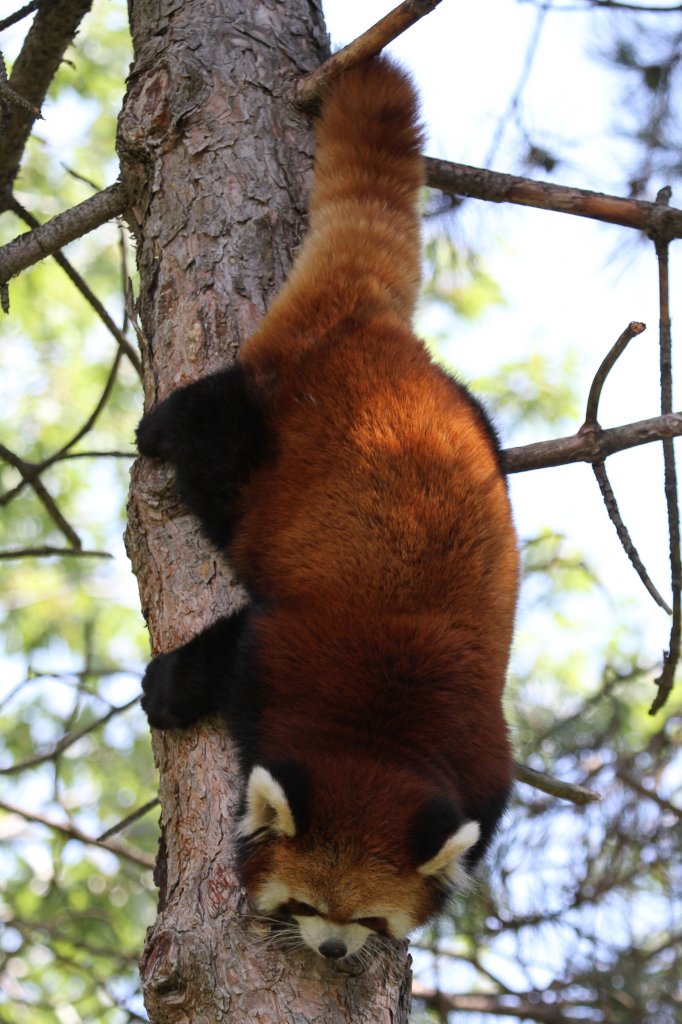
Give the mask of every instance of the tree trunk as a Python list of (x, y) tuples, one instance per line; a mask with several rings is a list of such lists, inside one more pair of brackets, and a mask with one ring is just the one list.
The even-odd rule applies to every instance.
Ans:
[[(119, 147), (125, 183), (135, 201), (131, 212), (141, 278), (139, 303), (147, 408), (178, 386), (211, 372), (232, 360), (286, 274), (303, 230), (312, 154), (311, 123), (288, 102), (291, 83), (317, 66), (327, 53), (323, 21), (317, 0), (130, 0), (135, 57), (119, 127)], [(160, 774), (161, 840), (156, 874), (160, 915), (148, 935), (141, 966), (145, 1002), (153, 1022), (298, 1021), (406, 1021), (410, 969), (402, 946), (369, 970), (329, 965), (307, 953), (288, 955), (264, 945), (268, 930), (252, 918), (235, 873), (230, 837), (238, 793), (237, 766), (229, 737), (220, 722), (212, 721), (186, 731), (155, 733), (152, 744)], [(133, 467), (127, 542), (155, 652), (174, 648), (235, 607), (239, 599), (227, 566), (199, 535), (196, 522), (177, 501), (168, 469), (147, 459)]]

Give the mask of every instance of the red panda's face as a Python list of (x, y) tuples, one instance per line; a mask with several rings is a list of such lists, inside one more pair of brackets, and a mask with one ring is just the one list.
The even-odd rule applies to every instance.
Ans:
[(246, 812), (239, 827), (241, 836), (250, 839), (243, 872), (252, 902), (260, 915), (291, 922), (293, 935), (299, 935), (302, 942), (324, 958), (337, 960), (360, 952), (369, 936), (377, 934), (399, 939), (406, 936), (440, 909), (444, 892), (467, 883), (467, 875), (461, 859), (479, 840), (479, 824), (471, 821), (458, 825), (428, 860), (410, 865), (408, 858), (397, 865), (376, 850), (372, 852), (341, 835), (335, 842), (313, 843), (310, 838), (297, 836), (297, 823), (282, 785), (261, 765), (252, 770), (247, 787)]

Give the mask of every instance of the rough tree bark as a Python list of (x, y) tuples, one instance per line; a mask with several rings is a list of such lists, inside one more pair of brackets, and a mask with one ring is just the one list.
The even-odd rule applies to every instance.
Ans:
[[(125, 184), (134, 201), (131, 211), (141, 277), (139, 304), (147, 407), (175, 388), (223, 365), (234, 357), (283, 279), (303, 230), (312, 154), (311, 122), (288, 102), (290, 86), (324, 59), (327, 45), (320, 5), (313, 0), (130, 0), (135, 57), (119, 127), (119, 147)], [(156, 877), (159, 888), (159, 917), (149, 932), (140, 969), (146, 1003), (152, 1022), (307, 1021), (401, 1022), (407, 1018), (409, 967), (402, 946), (369, 972), (328, 966), (307, 954), (285, 955), (262, 944), (267, 931), (251, 919), (235, 875), (230, 840), (236, 798), (235, 761), (228, 734), (216, 721), (185, 732), (154, 734), (153, 745), (160, 776), (161, 838)], [(139, 461), (133, 469), (127, 542), (155, 652), (174, 648), (239, 601), (227, 566), (199, 535), (195, 522), (177, 502), (168, 470), (149, 461)]]

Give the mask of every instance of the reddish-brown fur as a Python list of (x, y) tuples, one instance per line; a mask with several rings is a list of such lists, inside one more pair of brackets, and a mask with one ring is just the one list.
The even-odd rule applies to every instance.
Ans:
[[(244, 766), (294, 764), (305, 780), (305, 822), (285, 823), (249, 846), (242, 872), (256, 903), (273, 880), (295, 901), (322, 905), (330, 922), (351, 922), (360, 913), (402, 912), (412, 925), (426, 919), (439, 905), (437, 890), (418, 871), (415, 831), (419, 809), (444, 801), (465, 821), (481, 822), (481, 853), (499, 818), (511, 780), (511, 758), (501, 702), (512, 635), (518, 571), (516, 540), (493, 432), (474, 399), (435, 365), (410, 327), (421, 268), (418, 204), (423, 175), (415, 93), (408, 76), (383, 59), (346, 73), (325, 101), (319, 122), (310, 229), (287, 283), (240, 357), (250, 393), (259, 396), (271, 448), (239, 483), (237, 523), (229, 545), (229, 557), (256, 602), (248, 634), (258, 682), (255, 736), (249, 735)], [(194, 477), (186, 475), (185, 492), (200, 512), (207, 502)], [(140, 435), (149, 454), (175, 456), (152, 439), (153, 419)], [(145, 704), (152, 719), (154, 681), (150, 678)], [(159, 723), (177, 723), (176, 718), (153, 711)], [(215, 669), (215, 653), (204, 658)]]
[[(317, 834), (354, 836), (366, 859), (374, 842), (391, 863), (406, 855), (396, 818), (432, 795), (430, 783), (400, 776), (402, 763), (441, 775), (449, 793), (474, 819), (478, 805), (510, 783), (510, 759), (500, 701), (507, 667), (517, 586), (517, 550), (506, 488), (489, 431), (472, 401), (436, 368), (410, 326), (419, 272), (418, 197), (423, 170), (414, 118), (415, 102), (409, 80), (384, 63), (346, 75), (324, 108), (319, 128), (310, 232), (289, 281), (261, 327), (244, 348), (243, 362), (265, 376), (276, 366), (280, 384), (272, 398), (272, 419), (277, 425), (279, 460), (253, 474), (244, 503), (248, 511), (232, 551), (235, 564), (249, 574), (256, 588), (283, 603), (258, 636), (270, 685), (265, 703), (271, 756), (289, 756), (306, 764), (319, 783), (313, 815)], [(379, 124), (371, 112), (385, 103), (396, 113)], [(359, 753), (363, 746), (371, 752), (369, 766)], [(313, 716), (317, 733), (311, 743), (309, 720)]]

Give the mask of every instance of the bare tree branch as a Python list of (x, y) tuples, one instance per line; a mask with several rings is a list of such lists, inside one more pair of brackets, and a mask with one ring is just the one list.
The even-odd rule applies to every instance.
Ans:
[(565, 782), (516, 762), (515, 767), (515, 776), (517, 780), (533, 787), (549, 795), (558, 797), (579, 805), (584, 805), (601, 799), (600, 794), (579, 785)]
[[(43, 504), (53, 521), (71, 544), (70, 553), (82, 552), (82, 543), (79, 536), (61, 512), (52, 496), (43, 483), (40, 474), (61, 457), (91, 429), (107, 402), (114, 384), (122, 356), (122, 349), (118, 348), (103, 391), (92, 413), (72, 438), (53, 455), (36, 465), (26, 462), (5, 446), (0, 443), (0, 455), (21, 474), (22, 479), (16, 487), (0, 497), (0, 504), (7, 504), (27, 485), (31, 486), (36, 495)], [(34, 554), (56, 554), (55, 549), (47, 547), (42, 548), (22, 549), (26, 555), (30, 549)], [(17, 551), (0, 552), (0, 558), (15, 558), (20, 556)], [(101, 556), (102, 553), (89, 552), (90, 556), (97, 554)]]
[(17, 549), (11, 549), (0, 551), (0, 560), (9, 560), (27, 557), (69, 556), (86, 557), (92, 557), (110, 559), (114, 557), (111, 553), (104, 551), (90, 550), (79, 548), (60, 548), (47, 545)]
[[(425, 157), (427, 184), (446, 193), (465, 196), (495, 202), (507, 202), (585, 217), (636, 229), (649, 233), (660, 232), (669, 239), (682, 237), (682, 211), (652, 202), (603, 194), (432, 158)], [(13, 275), (57, 249), (47, 237), (56, 238), (63, 233), (62, 245), (112, 218), (125, 213), (126, 201), (123, 186), (118, 182), (43, 225), (33, 221), (35, 229), (46, 230), (46, 235), (24, 234), (0, 249), (0, 280), (6, 281)], [(340, 60), (347, 48), (337, 53), (314, 74), (320, 73), (330, 65), (329, 78), (337, 76), (342, 70), (366, 57), (349, 57), (346, 62)], [(325, 85), (311, 86), (311, 98), (304, 101), (308, 104), (315, 102)], [(299, 85), (302, 95), (307, 96), (308, 84), (315, 76), (310, 76)], [(83, 216), (83, 228), (77, 231), (77, 221)], [(435, 4), (430, 0), (430, 10)], [(338, 57), (340, 66), (334, 64)]]
[(682, 807), (676, 805), (669, 800), (662, 797), (654, 790), (648, 788), (642, 783), (641, 779), (632, 774), (623, 766), (618, 765), (616, 768), (616, 773), (623, 783), (628, 786), (641, 796), (654, 802), (665, 812), (674, 814), (678, 818), (682, 818)]
[(640, 230), (648, 234), (670, 239), (682, 237), (682, 210), (647, 201), (618, 197), (497, 172), (429, 157), (425, 157), (427, 185), (447, 193), (496, 202), (506, 202), (585, 217)]
[[(139, 377), (142, 378), (142, 369), (139, 355), (125, 336), (115, 323), (102, 303), (79, 273), (75, 270), (61, 252), (54, 252), (53, 257), (98, 315), (117, 342), (135, 369)], [(16, 200), (12, 197), (9, 203), (9, 208), (33, 228), (41, 227), (39, 221)]]
[[(656, 682), (659, 691), (648, 712), (653, 715), (664, 706), (672, 690), (676, 669), (679, 661), (682, 630), (682, 564), (680, 552), (680, 529), (675, 456), (672, 439), (663, 440), (664, 465), (664, 481), (668, 518), (673, 617), (668, 651), (664, 653), (663, 669)], [(656, 236), (655, 242), (659, 273), (661, 410), (664, 415), (672, 410), (672, 349), (669, 292), (668, 239), (664, 236)]]
[(615, 528), (622, 546), (643, 584), (656, 603), (668, 614), (672, 614), (672, 610), (651, 580), (628, 531), (622, 519), (615, 496), (608, 477), (604, 461), (593, 462), (593, 470), (601, 492), (603, 500), (609, 516)]
[[(51, 921), (29, 921), (18, 917), (12, 916), (12, 927), (16, 928), (24, 934), (30, 935), (34, 933), (44, 938), (46, 937), (65, 940), (69, 944), (74, 940)], [(108, 959), (114, 959), (120, 963), (134, 965), (140, 957), (136, 952), (127, 953), (111, 946), (96, 946), (79, 938), (78, 946), (80, 950), (95, 956), (102, 956)]]
[(114, 717), (124, 712), (139, 702), (140, 698), (136, 697), (124, 705), (111, 708), (109, 712), (79, 730), (67, 733), (49, 750), (41, 754), (37, 754), (20, 762), (4, 767), (0, 767), (0, 775), (7, 775), (16, 774), (27, 769), (40, 765), (56, 758), (80, 739), (104, 725)]
[[(74, 551), (81, 551), (82, 543), (79, 536), (62, 514), (57, 505), (31, 464), (26, 463), (18, 456), (4, 445), (0, 444), (0, 457), (14, 467), (31, 486), (56, 526), (70, 542)], [(3, 557), (12, 557), (5, 554)]]
[(540, 442), (503, 450), (502, 458), (506, 473), (514, 473), (559, 466), (577, 462), (594, 463), (613, 453), (652, 442), (682, 435), (682, 412), (676, 412), (612, 428)]
[(70, 242), (84, 235), (124, 212), (126, 204), (124, 189), (121, 183), (117, 182), (81, 203), (22, 235), (0, 248), (0, 282), (7, 282), (23, 270), (57, 251)]
[(546, 17), (551, 7), (543, 3), (538, 9), (535, 23), (526, 52), (521, 73), (507, 108), (499, 121), (489, 149), (484, 161), (487, 165), (492, 163), (504, 134), (507, 121), (517, 113), (523, 92), (528, 81), (537, 52)]
[[(15, 62), (9, 81), (10, 87), (33, 107), (39, 110), (67, 47), (72, 41), (84, 16), (90, 8), (92, 0), (53, 0), (40, 6), (25, 39), (22, 49)], [(17, 173), (26, 143), (32, 129), (36, 114), (22, 108), (16, 110), (3, 136), (3, 143), (0, 149), (0, 208), (8, 208), (11, 197), (11, 188)]]
[(142, 853), (128, 848), (114, 841), (101, 840), (85, 833), (76, 826), (71, 824), (57, 822), (47, 817), (10, 804), (4, 801), (0, 801), (0, 810), (16, 815), (31, 823), (37, 823), (69, 838), (77, 840), (85, 844), (97, 846), (146, 869), (154, 869), (154, 858), (149, 857)]
[[(621, 0), (583, 0), (584, 2), (563, 6), (552, 5), (552, 12), (557, 13), (585, 11), (586, 7), (611, 10), (624, 10), (647, 13), (670, 13), (682, 11), (682, 4), (664, 8), (647, 4), (628, 3)], [(543, 3), (547, 0), (533, 0), (534, 3)]]
[(344, 71), (376, 55), (390, 42), (401, 34), (424, 16), (432, 12), (442, 0), (405, 0), (351, 43), (335, 53), (311, 74), (298, 82), (295, 89), (296, 103), (306, 109), (314, 108), (322, 97), (328, 85)]
[(565, 1014), (565, 1008), (579, 1008), (596, 1005), (590, 1000), (575, 1002), (562, 1001), (550, 1004), (544, 1004), (538, 1000), (537, 992), (504, 994), (470, 993), (455, 994), (428, 987), (416, 981), (413, 985), (413, 996), (424, 1002), (437, 1012), (465, 1012), (517, 1018), (547, 1024), (566, 1024), (574, 1018)]
[(107, 830), (98, 837), (99, 841), (105, 840), (125, 829), (155, 808), (160, 805), (160, 801), (158, 797), (151, 800), (139, 807), (125, 818)]
[(646, 324), (632, 321), (624, 330), (600, 365), (593, 380), (588, 397), (586, 408), (585, 422), (581, 428), (582, 433), (598, 426), (598, 407), (603, 387), (609, 373), (633, 337), (638, 336), (646, 330)]
[(133, 450), (129, 451), (117, 450), (114, 449), (110, 450), (90, 450), (75, 452), (68, 451), (50, 456), (48, 461), (51, 464), (58, 462), (86, 458), (116, 458), (135, 459), (137, 456), (137, 452)]
[(115, 381), (122, 354), (120, 347), (116, 354), (101, 396), (92, 412), (86, 421), (71, 438), (62, 447), (39, 463), (28, 463), (0, 444), (0, 457), (3, 457), (21, 473), (22, 478), (16, 486), (0, 496), (0, 507), (8, 504), (28, 485), (34, 486), (35, 482), (43, 472), (55, 463), (71, 458), (90, 457), (101, 455), (121, 457), (135, 457), (135, 452), (91, 452), (71, 453), (70, 449), (92, 428), (107, 402)]
[(18, 94), (9, 84), (3, 53), (0, 52), (0, 129), (4, 133), (10, 121), (13, 110), (18, 107), (36, 118), (42, 119), (40, 111)]
[(30, 14), (37, 10), (40, 5), (41, 0), (32, 0), (22, 8), (0, 21), (0, 31), (3, 31), (22, 20)]
[[(643, 584), (658, 605), (671, 615), (672, 611), (659, 592), (650, 578), (621, 516), (616, 499), (607, 474), (604, 460), (595, 460), (593, 464), (593, 469), (609, 516), (615, 528), (621, 544)], [(642, 322), (631, 322), (621, 334), (597, 370), (590, 389), (587, 402), (585, 420), (578, 434), (583, 435), (599, 433), (598, 408), (602, 390), (609, 373), (632, 339), (645, 331), (646, 327)]]

